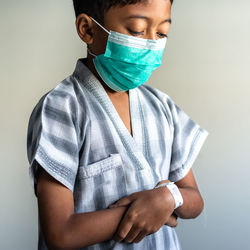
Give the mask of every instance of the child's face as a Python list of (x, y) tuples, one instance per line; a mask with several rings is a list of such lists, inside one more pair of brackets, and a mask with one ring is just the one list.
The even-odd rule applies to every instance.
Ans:
[[(154, 40), (163, 38), (168, 32), (170, 27), (171, 13), (171, 4), (170, 0), (148, 0), (147, 3), (145, 2), (135, 4), (127, 5), (123, 7), (117, 6), (111, 8), (105, 13), (104, 20), (104, 27), (108, 30), (110, 30), (125, 34), (142, 38), (146, 39), (150, 39)], [(93, 42), (90, 47), (91, 51), (95, 52), (95, 54), (101, 54), (105, 53), (106, 46), (108, 34), (96, 24), (96, 28), (93, 34)]]

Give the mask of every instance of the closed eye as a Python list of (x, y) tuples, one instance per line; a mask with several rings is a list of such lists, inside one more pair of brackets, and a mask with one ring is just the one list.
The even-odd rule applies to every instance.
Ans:
[(167, 34), (159, 33), (157, 33), (161, 38), (168, 37)]
[[(143, 31), (141, 32), (134, 31), (130, 29), (127, 30), (133, 35), (138, 36), (145, 34), (144, 33)], [(165, 34), (158, 32), (157, 35), (161, 38), (169, 37), (166, 35), (168, 34)]]
[(130, 29), (127, 30), (133, 35), (143, 35), (144, 32), (143, 31), (141, 32), (137, 32)]

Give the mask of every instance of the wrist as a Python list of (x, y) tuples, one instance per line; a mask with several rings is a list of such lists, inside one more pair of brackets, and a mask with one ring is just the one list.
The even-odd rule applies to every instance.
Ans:
[(169, 190), (173, 197), (175, 205), (174, 208), (175, 209), (183, 205), (183, 199), (181, 194), (177, 186), (177, 185), (173, 184), (175, 183), (173, 182), (168, 181), (168, 182), (161, 183), (161, 182), (156, 185), (155, 188), (165, 187)]

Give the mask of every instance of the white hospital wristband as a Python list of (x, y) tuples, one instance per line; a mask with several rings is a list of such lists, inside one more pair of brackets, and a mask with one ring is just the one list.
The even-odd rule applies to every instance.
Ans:
[(175, 182), (169, 182), (167, 183), (163, 183), (156, 186), (155, 188), (163, 187), (163, 186), (167, 187), (173, 196), (175, 202), (175, 206), (174, 210), (175, 209), (179, 207), (183, 204), (183, 199), (181, 194), (178, 188), (174, 183)]

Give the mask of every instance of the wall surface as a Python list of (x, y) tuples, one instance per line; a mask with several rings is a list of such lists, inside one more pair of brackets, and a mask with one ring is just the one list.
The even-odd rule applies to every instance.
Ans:
[[(205, 209), (198, 218), (191, 220), (179, 220), (177, 231), (184, 250), (250, 250), (249, 230), (250, 218), (250, 171), (249, 160), (250, 138), (250, 76), (249, 72), (250, 66), (250, 0), (209, 0), (175, 0), (172, 16), (173, 22), (163, 60), (163, 65), (153, 73), (149, 83), (165, 92), (195, 121), (210, 133), (193, 167), (196, 178), (205, 202)], [(1, 161), (0, 190), (1, 203), (0, 210), (0, 234), (1, 250), (29, 250), (36, 249), (38, 232), (37, 202), (33, 193), (28, 173), (28, 164), (26, 152), (26, 138), (28, 120), (34, 106), (41, 96), (57, 85), (60, 81), (73, 72), (77, 58), (86, 56), (86, 47), (81, 42), (75, 30), (72, 4), (71, 0), (32, 0), (10, 0), (6, 1), (0, 0), (0, 71), (1, 75), (0, 94), (1, 131), (0, 156)]]

